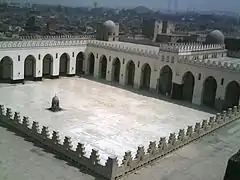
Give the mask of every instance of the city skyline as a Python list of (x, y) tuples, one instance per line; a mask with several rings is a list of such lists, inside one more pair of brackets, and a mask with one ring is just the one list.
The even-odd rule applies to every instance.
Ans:
[[(231, 11), (238, 12), (240, 9), (240, 2), (237, 0), (231, 0), (230, 4), (229, 1), (221, 0), (200, 0), (202, 1), (196, 0), (178, 0), (178, 10), (182, 10), (193, 9), (207, 11)], [(115, 8), (124, 7), (128, 7), (145, 6), (152, 9), (167, 9), (169, 5), (169, 0), (147, 0), (149, 1), (143, 0), (132, 1), (124, 0), (119, 1), (107, 0), (98, 0), (97, 3), (100, 6)], [(69, 6), (93, 6), (94, 2), (94, 0), (86, 1), (85, 2), (76, 0), (67, 0), (69, 1), (61, 0), (54, 0), (50, 1), (46, 0), (42, 0), (40, 4), (59, 4)], [(28, 0), (10, 0), (13, 2), (25, 2)], [(39, 1), (35, 0), (30, 0), (31, 3), (39, 3)], [(174, 7), (174, 0), (172, 0), (172, 7)]]

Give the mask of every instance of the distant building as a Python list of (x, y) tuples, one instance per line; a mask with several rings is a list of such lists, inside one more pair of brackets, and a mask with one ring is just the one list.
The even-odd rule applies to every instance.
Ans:
[(119, 24), (112, 22), (114, 21), (109, 20), (103, 23), (99, 23), (97, 27), (96, 38), (97, 40), (108, 41), (118, 41), (119, 39)]

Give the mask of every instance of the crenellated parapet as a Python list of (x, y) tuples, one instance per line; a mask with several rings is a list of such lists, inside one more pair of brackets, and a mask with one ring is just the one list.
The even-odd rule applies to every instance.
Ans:
[(176, 53), (182, 53), (197, 52), (208, 51), (225, 50), (225, 45), (219, 44), (207, 44), (189, 43), (161, 43), (159, 47), (159, 51), (164, 51)]
[(185, 58), (180, 58), (178, 61), (178, 63), (185, 64), (193, 65), (195, 66), (209, 68), (225, 70), (229, 70), (233, 72), (240, 72), (240, 63), (227, 62), (223, 62), (220, 60), (215, 60), (205, 59), (199, 60), (201, 59), (195, 60), (193, 60)]
[(202, 137), (218, 129), (231, 122), (240, 118), (240, 106), (236, 106), (227, 110), (229, 111), (224, 111), (221, 113), (216, 114), (216, 116), (211, 117), (207, 120), (203, 120), (202, 122), (198, 122), (193, 126), (188, 126), (187, 129), (180, 129), (178, 133), (172, 133), (167, 137), (161, 137), (158, 142), (154, 141), (150, 141), (149, 146), (145, 148), (144, 146), (138, 146), (137, 151), (134, 158), (131, 151), (127, 151), (124, 156), (121, 164), (118, 168), (116, 177), (119, 178), (129, 173), (131, 173), (140, 168), (153, 162), (178, 149)]
[(117, 44), (101, 41), (93, 40), (89, 40), (87, 46), (101, 48), (116, 51), (128, 53), (134, 54), (147, 57), (158, 58), (158, 50), (151, 49), (147, 48), (139, 48), (126, 45), (121, 44)]
[(80, 35), (76, 36), (68, 35), (61, 35), (59, 36), (20, 36), (19, 39), (22, 40), (40, 40), (38, 39), (45, 40), (60, 39), (80, 39), (84, 40), (83, 39), (87, 40), (91, 39), (95, 39), (95, 36), (93, 35)]
[(63, 38), (57, 39), (52, 38), (54, 39), (30, 39), (23, 41), (22, 40), (16, 41), (0, 41), (0, 50), (11, 49), (31, 48), (33, 48), (52, 47), (56, 47), (54, 48), (63, 47), (80, 46), (88, 44), (87, 43), (88, 39), (83, 38), (81, 39), (71, 39)]
[(71, 138), (66, 136), (62, 142), (58, 132), (54, 131), (51, 133), (45, 125), (41, 129), (38, 122), (34, 121), (30, 123), (27, 117), (20, 118), (20, 114), (17, 112), (13, 113), (9, 107), (5, 109), (3, 105), (0, 105), (0, 122), (6, 126), (11, 128), (24, 134), (35, 142), (39, 143), (53, 152), (58, 154), (64, 159), (71, 162), (77, 167), (81, 168), (84, 167), (110, 180), (116, 179), (133, 172), (142, 167), (149, 164), (186, 145), (214, 131), (235, 120), (240, 119), (240, 105), (229, 109), (221, 113), (217, 113), (216, 116), (210, 117), (207, 121), (206, 119), (201, 122), (196, 123), (195, 126), (189, 126), (185, 129), (180, 129), (178, 133), (172, 133), (167, 137), (161, 137), (158, 142), (154, 141), (150, 141), (148, 147), (138, 146), (135, 157), (130, 150), (126, 152), (120, 165), (118, 164), (117, 157), (109, 157), (104, 165), (100, 164), (100, 160), (98, 150), (94, 149), (91, 152), (90, 157), (86, 156), (85, 148), (83, 143), (78, 143), (77, 147), (74, 149), (72, 145)]
[(29, 119), (26, 117), (21, 118), (18, 112), (13, 113), (10, 108), (4, 108), (3, 105), (0, 105), (0, 122), (13, 129), (24, 134), (35, 142), (36, 142), (51, 150), (59, 155), (64, 159), (71, 162), (76, 166), (80, 168), (84, 167), (89, 170), (94, 172), (108, 179), (113, 179), (113, 175), (116, 171), (118, 166), (116, 157), (108, 157), (107, 161), (106, 161), (105, 165), (100, 164), (98, 150), (93, 149), (91, 153), (90, 157), (87, 157), (85, 151), (84, 144), (78, 143), (76, 149), (73, 149), (71, 138), (66, 136), (62, 142), (59, 136), (59, 132), (54, 131), (51, 133), (48, 127), (44, 126), (41, 129), (38, 122), (34, 121), (30, 123)]

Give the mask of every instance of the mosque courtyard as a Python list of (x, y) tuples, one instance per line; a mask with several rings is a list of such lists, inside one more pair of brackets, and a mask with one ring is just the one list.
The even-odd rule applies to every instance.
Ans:
[[(93, 148), (99, 150), (101, 162), (103, 164), (109, 155), (116, 155), (121, 159), (125, 151), (129, 150), (135, 153), (138, 145), (148, 146), (149, 142), (154, 140), (158, 141), (160, 137), (169, 136), (169, 132), (177, 132), (181, 128), (185, 128), (189, 125), (193, 125), (203, 119), (207, 119), (213, 114), (211, 114), (161, 100), (141, 95), (119, 88), (93, 81), (83, 78), (74, 77), (70, 78), (61, 78), (57, 80), (44, 79), (42, 82), (34, 82), (28, 81), (23, 85), (12, 85), (0, 87), (0, 93), (5, 96), (1, 96), (1, 104), (11, 108), (15, 111), (19, 111), (21, 116), (28, 116), (31, 121), (38, 121), (40, 126), (44, 125), (48, 126), (50, 131), (54, 130), (59, 131), (62, 139), (66, 136), (71, 136), (74, 148), (78, 142), (84, 143), (88, 157)], [(45, 110), (50, 107), (52, 97), (56, 94), (60, 100), (60, 105), (65, 111), (55, 113)]]

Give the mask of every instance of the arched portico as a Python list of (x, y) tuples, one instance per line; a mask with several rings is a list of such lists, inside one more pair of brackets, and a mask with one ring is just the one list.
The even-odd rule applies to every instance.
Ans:
[(76, 75), (83, 75), (84, 73), (84, 63), (85, 57), (83, 52), (79, 52), (77, 55), (76, 60)]
[(126, 68), (126, 84), (132, 86), (134, 85), (135, 69), (135, 65), (133, 61), (131, 60), (127, 63)]
[(13, 74), (13, 60), (8, 56), (6, 56), (2, 58), (0, 64), (0, 81), (3, 82), (10, 82), (12, 80)]
[(142, 66), (141, 73), (141, 83), (140, 87), (143, 89), (147, 89), (147, 91), (150, 87), (151, 73), (151, 68), (149, 64), (147, 63), (146, 63)]
[(33, 55), (29, 55), (25, 58), (24, 65), (24, 79), (34, 80), (33, 79), (36, 73), (36, 59)]
[(66, 76), (68, 73), (69, 65), (70, 61), (70, 57), (67, 53), (63, 53), (60, 57), (59, 66), (59, 75), (62, 76)]
[(229, 83), (226, 88), (225, 93), (225, 97), (224, 108), (228, 108), (239, 105), (240, 93), (240, 86), (238, 82), (234, 81), (233, 81)]
[(206, 78), (203, 84), (202, 102), (202, 104), (207, 106), (210, 107), (215, 108), (216, 91), (217, 89), (217, 82), (215, 78), (211, 76), (207, 78)]
[(165, 95), (169, 95), (171, 94), (172, 86), (172, 77), (173, 73), (171, 68), (167, 65), (163, 67), (160, 71), (159, 86), (159, 93)]
[(187, 102), (192, 102), (193, 96), (194, 87), (195, 83), (195, 79), (193, 75), (190, 71), (189, 71), (185, 73), (182, 80), (182, 100), (189, 101)]
[(94, 76), (95, 62), (95, 57), (93, 53), (90, 53), (88, 56), (88, 64), (89, 74), (90, 76)]
[(112, 74), (112, 81), (117, 82), (119, 82), (120, 77), (121, 63), (119, 59), (120, 58), (115, 58), (113, 61), (112, 68), (112, 72), (111, 70)]
[(52, 75), (53, 71), (53, 56), (49, 54), (48, 54), (44, 56), (43, 61), (43, 69), (42, 74), (43, 72), (43, 77), (50, 77)]
[(99, 77), (102, 79), (106, 79), (107, 71), (107, 59), (105, 55), (103, 55), (100, 57), (99, 68), (99, 74), (100, 72)]

